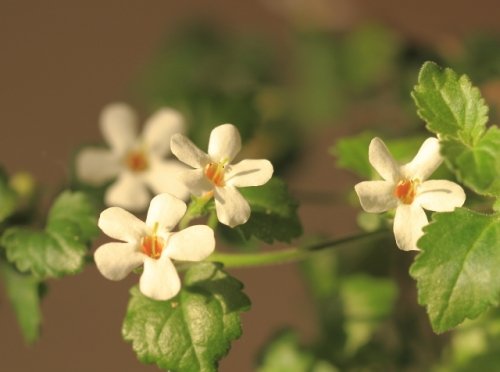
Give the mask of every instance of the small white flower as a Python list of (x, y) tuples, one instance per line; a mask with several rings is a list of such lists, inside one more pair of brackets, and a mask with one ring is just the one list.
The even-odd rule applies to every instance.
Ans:
[(178, 159), (195, 169), (182, 171), (180, 176), (188, 188), (194, 195), (199, 196), (209, 193), (214, 194), (217, 217), (220, 222), (231, 227), (245, 223), (250, 215), (250, 206), (237, 189), (237, 187), (258, 186), (265, 184), (271, 177), (273, 173), (273, 165), (266, 159), (251, 159), (243, 160), (235, 164), (230, 164), (241, 149), (241, 138), (238, 130), (233, 124), (223, 124), (213, 129), (209, 137), (208, 154), (200, 150), (186, 137), (180, 134), (173, 135), (171, 141), (171, 150)]
[(455, 207), (461, 207), (465, 200), (465, 194), (463, 189), (455, 183), (447, 180), (431, 180), (425, 181), (439, 166), (443, 160), (439, 152), (440, 148), (437, 138), (429, 138), (423, 143), (414, 159), (407, 164), (399, 166), (392, 157), (382, 140), (375, 138), (371, 141), (369, 148), (369, 161), (383, 179), (376, 181), (366, 181), (356, 184), (355, 189), (362, 207), (367, 212), (378, 213), (396, 208), (393, 230), (398, 247), (403, 250), (419, 250), (416, 243), (423, 233), (422, 229), (428, 222), (424, 209), (439, 212), (453, 211)]
[(103, 135), (111, 149), (97, 148), (87, 148), (79, 153), (76, 159), (76, 173), (79, 179), (92, 185), (98, 186), (118, 176), (116, 181), (107, 189), (105, 196), (106, 205), (117, 206), (136, 211), (145, 210), (151, 198), (148, 187), (156, 194), (166, 192), (183, 199), (190, 194), (182, 183), (177, 180), (177, 174), (183, 167), (177, 160), (163, 160), (170, 152), (170, 139), (172, 135), (184, 131), (184, 122), (180, 113), (172, 109), (164, 108), (158, 111), (146, 121), (142, 136), (138, 138), (137, 129), (137, 118), (134, 112), (127, 104), (115, 103), (105, 107), (101, 113), (100, 124)]
[(206, 225), (195, 225), (178, 232), (170, 232), (186, 212), (186, 203), (164, 192), (152, 198), (145, 223), (124, 209), (117, 207), (108, 208), (101, 213), (98, 224), (104, 233), (113, 238), (123, 241), (104, 244), (97, 249), (94, 256), (97, 267), (101, 274), (107, 278), (115, 281), (123, 279), (135, 268), (143, 264), (144, 269), (140, 279), (140, 291), (145, 295), (156, 300), (166, 300), (175, 296), (180, 290), (180, 280), (174, 265), (171, 260), (188, 261), (201, 261), (210, 255), (215, 248), (214, 231)]

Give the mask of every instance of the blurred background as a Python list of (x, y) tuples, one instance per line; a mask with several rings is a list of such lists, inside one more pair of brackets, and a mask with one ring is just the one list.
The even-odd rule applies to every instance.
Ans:
[[(71, 182), (71, 163), (74, 152), (81, 144), (103, 141), (97, 124), (101, 108), (109, 102), (124, 101), (133, 105), (143, 118), (164, 104), (185, 112), (193, 139), (204, 149), (208, 133), (216, 125), (227, 122), (238, 125), (245, 139), (245, 155), (273, 159), (279, 175), (288, 180), (292, 194), (299, 200), (304, 230), (309, 236), (341, 237), (357, 232), (358, 204), (343, 201), (359, 178), (336, 167), (329, 149), (339, 138), (369, 130), (390, 137), (419, 133), (422, 127), (409, 96), (423, 61), (430, 59), (470, 75), (492, 107), (494, 119), (500, 102), (500, 50), (498, 40), (500, 9), (494, 0), (401, 2), (356, 0), (164, 1), (59, 1), (32, 2), (0, 0), (0, 164), (9, 172), (30, 171), (49, 197)], [(78, 275), (48, 282), (50, 288), (42, 303), (44, 321), (41, 340), (31, 346), (25, 345), (3, 290), (0, 290), (0, 362), (2, 371), (152, 371), (158, 368), (139, 364), (131, 348), (121, 337), (121, 326), (128, 299), (128, 288), (138, 280), (133, 276), (119, 283), (107, 281), (91, 265)], [(314, 340), (323, 332), (316, 320), (317, 309), (303, 276), (308, 267), (290, 265), (231, 271), (242, 281), (253, 304), (251, 311), (243, 316), (244, 337), (234, 343), (230, 353), (220, 364), (220, 371), (255, 371), (256, 360), (264, 344), (280, 329), (293, 327), (304, 344)], [(401, 269), (392, 269), (410, 289), (405, 298), (397, 301), (416, 303), (413, 283), (406, 273), (411, 257), (403, 257), (389, 244), (382, 244), (374, 254), (375, 259), (401, 263)], [(423, 334), (439, 347), (441, 341), (431, 337), (423, 309), (415, 316)]]

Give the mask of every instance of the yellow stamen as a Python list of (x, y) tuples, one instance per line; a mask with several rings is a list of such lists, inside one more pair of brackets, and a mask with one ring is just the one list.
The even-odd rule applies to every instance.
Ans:
[(400, 199), (403, 204), (412, 204), (416, 195), (416, 187), (419, 181), (415, 180), (405, 180), (400, 181), (396, 186), (394, 190), (394, 195), (399, 199)]

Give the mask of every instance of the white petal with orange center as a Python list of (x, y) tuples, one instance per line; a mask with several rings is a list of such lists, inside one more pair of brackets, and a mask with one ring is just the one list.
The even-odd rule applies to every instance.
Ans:
[(171, 261), (167, 256), (163, 255), (158, 259), (154, 259), (146, 257), (144, 261), (144, 269), (140, 279), (139, 287), (141, 292), (146, 296), (156, 300), (167, 300), (175, 296), (179, 291), (181, 287), (181, 283), (175, 267)]
[(378, 138), (373, 138), (369, 146), (369, 161), (382, 178), (387, 181), (397, 182), (401, 177), (399, 169), (399, 166), (393, 158), (386, 146), (382, 140)]
[(148, 153), (158, 157), (164, 157), (170, 153), (170, 144), (171, 138), (175, 133), (184, 133), (184, 120), (182, 115), (178, 111), (168, 108), (163, 108), (155, 112), (146, 122), (143, 131), (143, 140)]
[(200, 261), (206, 258), (214, 251), (215, 245), (214, 231), (209, 227), (205, 225), (194, 225), (183, 230), (172, 234), (168, 242), (166, 254), (173, 259), (183, 261)]
[(428, 224), (428, 220), (424, 211), (420, 205), (414, 203), (410, 205), (402, 204), (397, 207), (395, 216), (393, 229), (397, 245), (402, 250), (408, 251), (411, 250), (420, 250), (417, 246), (417, 241), (423, 234), (422, 228)]
[(445, 180), (428, 180), (420, 185), (418, 189), (418, 194), (415, 202), (419, 204), (425, 209), (438, 212), (444, 212), (453, 211), (456, 207), (460, 207), (464, 204), (466, 196), (464, 191), (461, 186), (451, 181)]
[(247, 222), (251, 212), (249, 204), (236, 188), (229, 186), (219, 187), (215, 188), (215, 203), (217, 216), (219, 221), (224, 224), (233, 227)]
[(425, 140), (418, 152), (412, 161), (402, 167), (402, 172), (404, 177), (415, 179), (422, 181), (427, 179), (439, 166), (442, 163), (443, 159), (440, 153), (440, 146), (437, 138), (432, 137)]
[(135, 113), (128, 105), (121, 103), (114, 103), (108, 105), (102, 110), (100, 118), (100, 125), (103, 136), (114, 152), (121, 156), (125, 155), (126, 151), (134, 146), (137, 140), (137, 117)]
[(119, 207), (111, 207), (101, 212), (98, 223), (99, 228), (107, 235), (112, 238), (132, 243), (138, 243), (143, 235), (149, 234), (145, 223), (129, 212)]
[(129, 210), (138, 211), (144, 210), (147, 206), (151, 198), (149, 192), (140, 175), (135, 175), (130, 172), (123, 172), (118, 178), (107, 190), (105, 196), (105, 204), (113, 206), (119, 206)]
[(128, 243), (112, 242), (100, 246), (94, 253), (94, 259), (97, 267), (101, 274), (108, 279), (116, 281), (123, 279), (134, 269), (142, 264), (145, 258), (144, 255), (137, 251), (137, 245), (134, 243)]
[(79, 179), (94, 186), (98, 186), (115, 177), (119, 174), (122, 168), (121, 159), (114, 153), (108, 149), (96, 148), (85, 148), (77, 156), (75, 165), (76, 169), (76, 173)]
[(152, 199), (147, 213), (146, 224), (149, 228), (153, 228), (156, 223), (159, 225), (159, 229), (166, 229), (166, 231), (171, 231), (177, 224), (185, 213), (187, 208), (185, 203), (181, 200), (167, 193), (163, 193), (156, 196)]
[(185, 136), (181, 134), (174, 134), (171, 139), (171, 143), (170, 144), (172, 153), (182, 162), (194, 168), (202, 168), (211, 161), (210, 160), (209, 156), (201, 150)]
[(208, 153), (212, 161), (218, 162), (225, 161), (230, 163), (239, 152), (241, 149), (241, 138), (238, 130), (233, 124), (225, 124), (218, 126), (211, 131), (208, 149)]
[(362, 207), (366, 212), (375, 213), (381, 213), (398, 206), (398, 202), (394, 195), (394, 190), (395, 186), (392, 182), (384, 181), (362, 181), (354, 186)]
[(268, 160), (262, 159), (246, 159), (248, 160), (243, 160), (236, 164), (229, 166), (226, 175), (226, 184), (238, 187), (259, 186), (267, 183), (272, 176), (273, 172), (273, 166)]

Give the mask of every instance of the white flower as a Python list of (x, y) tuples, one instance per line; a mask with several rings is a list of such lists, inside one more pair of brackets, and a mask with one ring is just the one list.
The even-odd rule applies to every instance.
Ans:
[(186, 212), (186, 203), (168, 194), (164, 193), (152, 198), (145, 223), (120, 207), (112, 207), (105, 210), (101, 213), (98, 224), (104, 233), (113, 238), (124, 241), (104, 244), (97, 249), (94, 256), (97, 267), (103, 276), (111, 280), (120, 280), (124, 278), (135, 268), (143, 264), (144, 269), (140, 279), (140, 289), (143, 294), (155, 300), (166, 300), (172, 298), (179, 292), (181, 284), (176, 270), (171, 260), (190, 261), (201, 261), (210, 255), (213, 251), (215, 246), (214, 233), (208, 226), (200, 225), (191, 226), (179, 232), (170, 232)]
[(133, 110), (127, 105), (120, 103), (115, 103), (105, 107), (101, 113), (100, 124), (103, 135), (110, 148), (87, 148), (80, 152), (76, 159), (76, 173), (79, 179), (92, 185), (98, 186), (118, 176), (116, 181), (107, 189), (105, 196), (106, 205), (118, 206), (131, 210), (140, 211), (146, 208), (151, 198), (148, 187), (156, 194), (166, 192), (183, 199), (190, 194), (183, 184), (177, 180), (176, 173), (184, 167), (176, 160), (163, 160), (170, 153), (170, 138), (174, 133), (183, 132), (184, 124), (181, 114), (173, 109), (165, 108), (158, 111), (147, 120), (141, 138), (137, 134), (137, 118)]
[(465, 200), (465, 194), (463, 189), (455, 183), (447, 180), (425, 180), (436, 170), (443, 160), (439, 152), (440, 148), (438, 140), (434, 138), (429, 138), (423, 143), (414, 159), (407, 164), (399, 166), (392, 157), (382, 140), (375, 138), (371, 141), (369, 148), (369, 161), (384, 180), (360, 182), (355, 187), (362, 207), (366, 212), (378, 213), (396, 208), (393, 230), (398, 247), (403, 250), (419, 250), (416, 243), (423, 233), (422, 229), (428, 222), (424, 209), (439, 212), (453, 211), (455, 207), (461, 207)]
[(245, 223), (250, 215), (250, 206), (237, 189), (237, 187), (258, 186), (265, 184), (271, 177), (273, 173), (273, 165), (266, 159), (251, 159), (243, 160), (235, 164), (230, 164), (241, 149), (241, 139), (237, 128), (231, 124), (223, 124), (213, 129), (210, 135), (208, 150), (208, 154), (200, 150), (187, 138), (180, 134), (173, 135), (171, 141), (171, 150), (178, 159), (195, 169), (182, 171), (180, 176), (188, 188), (194, 195), (199, 196), (213, 192), (218, 220), (222, 223), (232, 227)]

